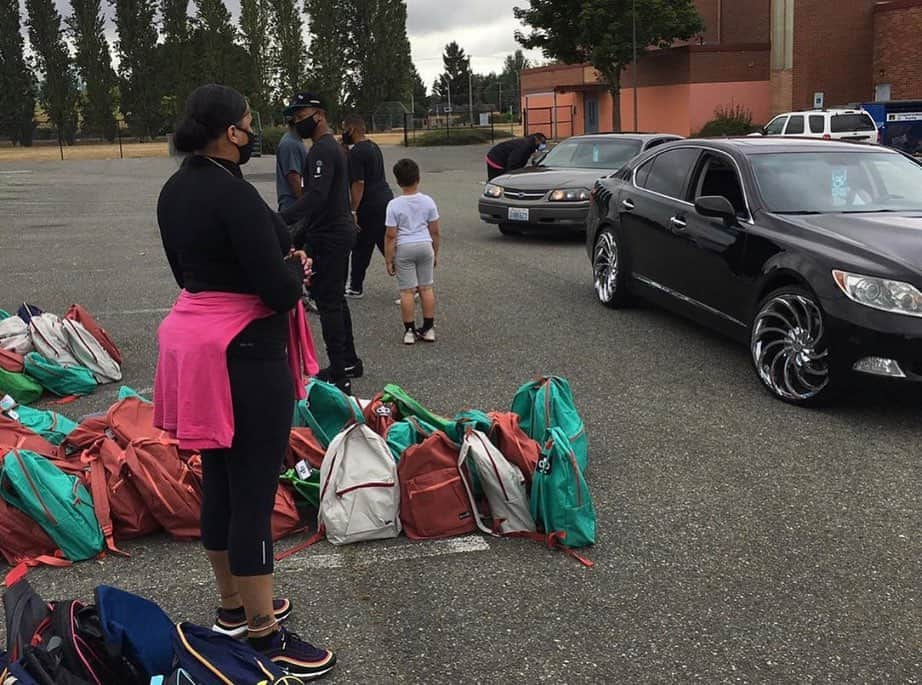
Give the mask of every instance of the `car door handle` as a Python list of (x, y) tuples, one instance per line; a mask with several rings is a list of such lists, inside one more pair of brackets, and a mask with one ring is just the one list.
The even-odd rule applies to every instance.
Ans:
[(622, 204), (624, 208), (630, 211), (634, 209), (635, 208), (635, 204), (632, 200), (628, 199), (622, 200)]
[(687, 223), (685, 219), (675, 216), (670, 218), (670, 222), (673, 227), (675, 231), (683, 231), (687, 228)]

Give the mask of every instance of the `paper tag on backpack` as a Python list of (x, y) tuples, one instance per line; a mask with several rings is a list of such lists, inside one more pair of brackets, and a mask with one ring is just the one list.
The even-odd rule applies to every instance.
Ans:
[(4, 395), (0, 400), (0, 411), (4, 412), (8, 412), (14, 409), (18, 405), (15, 399), (9, 395)]
[(295, 469), (298, 476), (301, 480), (308, 480), (312, 473), (312, 469), (306, 460), (301, 460), (295, 464)]

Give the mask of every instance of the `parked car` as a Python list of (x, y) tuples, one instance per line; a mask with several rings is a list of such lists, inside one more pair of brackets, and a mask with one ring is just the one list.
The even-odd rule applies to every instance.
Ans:
[(587, 250), (592, 263), (595, 291), (601, 303), (618, 309), (639, 295), (730, 335), (749, 345), (753, 366), (760, 381), (775, 397), (801, 406), (821, 402), (858, 373), (919, 384), (922, 377), (922, 167), (898, 152), (877, 146), (783, 138), (742, 138), (672, 143), (636, 158), (611, 178), (597, 181), (588, 217)]
[(790, 136), (839, 140), (879, 142), (879, 138), (877, 126), (872, 116), (865, 110), (835, 109), (833, 110), (816, 110), (784, 113), (775, 117), (755, 135), (774, 136)]
[(528, 230), (555, 228), (583, 232), (589, 204), (589, 191), (598, 178), (615, 172), (637, 154), (681, 137), (667, 134), (594, 134), (571, 137), (557, 145), (533, 165), (498, 177), (487, 183), (479, 202), (480, 218), (488, 224), (497, 224), (504, 235), (516, 235)]

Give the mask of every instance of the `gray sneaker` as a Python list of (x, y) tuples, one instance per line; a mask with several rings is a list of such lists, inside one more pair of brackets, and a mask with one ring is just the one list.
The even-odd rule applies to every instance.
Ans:
[(352, 299), (362, 299), (364, 296), (363, 291), (359, 291), (355, 290), (348, 286), (345, 292), (345, 297)]
[(406, 331), (402, 342), (406, 345), (412, 345), (416, 343), (416, 338), (417, 336), (415, 331), (411, 329)]
[(422, 331), (417, 332), (419, 339), (425, 342), (434, 343), (436, 339), (434, 328), (429, 328), (429, 329)]

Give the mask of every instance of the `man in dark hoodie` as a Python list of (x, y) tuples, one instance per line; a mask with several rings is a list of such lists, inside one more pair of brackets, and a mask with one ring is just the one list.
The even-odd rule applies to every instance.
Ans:
[(545, 134), (539, 132), (522, 138), (508, 140), (495, 145), (486, 155), (487, 180), (491, 180), (507, 172), (525, 167), (532, 155), (536, 152), (543, 152), (547, 147), (547, 139)]

